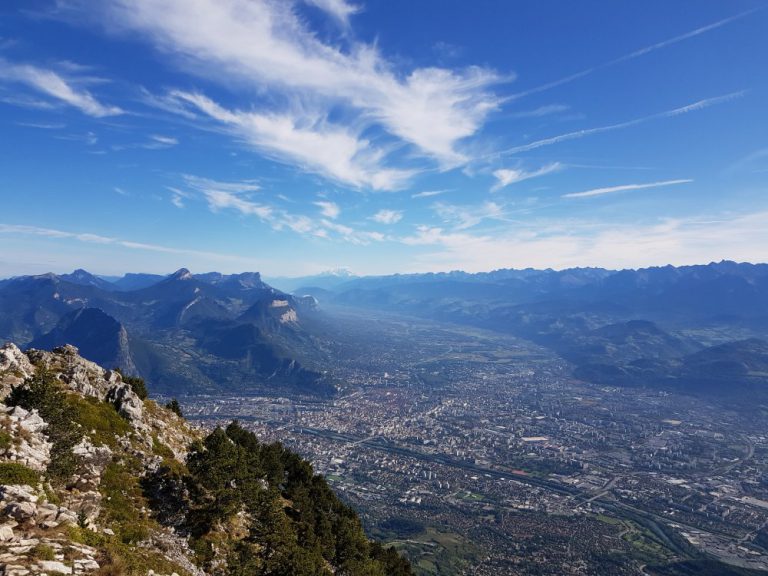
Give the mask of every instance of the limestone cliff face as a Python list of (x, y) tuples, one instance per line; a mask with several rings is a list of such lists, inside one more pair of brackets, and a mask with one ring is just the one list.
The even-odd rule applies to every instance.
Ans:
[(62, 317), (54, 329), (29, 343), (31, 348), (49, 349), (69, 343), (77, 346), (81, 355), (103, 366), (120, 367), (123, 374), (136, 375), (138, 372), (132, 357), (128, 333), (123, 325), (114, 318), (97, 308), (80, 308), (69, 313)]

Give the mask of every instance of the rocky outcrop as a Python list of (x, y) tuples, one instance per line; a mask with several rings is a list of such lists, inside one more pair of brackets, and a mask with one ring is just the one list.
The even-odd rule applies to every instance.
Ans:
[(27, 356), (12, 342), (0, 347), (0, 398), (4, 398), (10, 391), (12, 387), (20, 384), (27, 378), (33, 375), (35, 371), (34, 367)]
[(91, 397), (114, 404), (120, 414), (126, 418), (136, 429), (146, 432), (151, 428), (145, 421), (143, 410), (143, 402), (128, 384), (124, 383), (119, 372), (104, 369), (97, 364), (84, 359), (78, 355), (78, 349), (70, 344), (55, 348), (50, 352), (33, 349), (26, 353), (34, 365), (54, 373), (73, 391), (87, 397)]
[[(59, 389), (63, 399), (71, 398), (75, 421), (69, 424), (81, 437), (65, 454), (57, 453), (51, 438), (51, 425), (34, 409), (0, 404), (0, 462), (7, 479), (25, 478), (25, 482), (0, 485), (0, 574), (7, 576), (29, 576), (61, 574), (81, 575), (111, 572), (110, 558), (103, 546), (118, 546), (128, 538), (152, 559), (143, 573), (156, 576), (206, 576), (205, 572), (196, 566), (186, 538), (169, 527), (153, 523), (140, 494), (141, 477), (155, 472), (166, 460), (182, 467), (189, 445), (201, 435), (175, 414), (139, 397), (118, 372), (105, 369), (79, 356), (77, 347), (66, 345), (50, 351), (30, 350), (25, 353), (13, 344), (7, 344), (0, 349), (0, 401), (4, 401), (15, 387), (22, 387), (37, 375), (47, 374)], [(47, 473), (52, 461), (52, 452), (73, 462), (72, 474), (52, 485)], [(141, 526), (136, 528), (125, 514)], [(77, 407), (86, 412), (78, 415)]]
[(47, 423), (34, 411), (28, 411), (18, 406), (14, 407), (0, 406), (0, 430), (11, 439), (4, 448), (0, 448), (0, 453), (8, 461), (21, 463), (35, 471), (44, 472), (50, 460), (51, 443), (47, 439), (44, 433)]

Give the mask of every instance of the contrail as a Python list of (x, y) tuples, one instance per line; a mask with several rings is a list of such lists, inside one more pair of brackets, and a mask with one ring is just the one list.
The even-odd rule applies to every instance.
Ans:
[(694, 181), (691, 179), (679, 179), (641, 184), (631, 184), (614, 186), (610, 187), (598, 188), (582, 192), (565, 194), (561, 196), (564, 198), (577, 198), (597, 196), (617, 192), (652, 188), (690, 183)]
[(505, 155), (525, 152), (564, 141), (572, 140), (595, 134), (612, 131), (637, 125), (656, 119), (671, 117), (706, 108), (713, 105), (728, 101), (743, 95), (745, 91), (738, 91), (721, 96), (700, 100), (681, 107), (647, 116), (615, 124), (592, 128), (584, 129), (559, 135), (504, 150), (494, 155)]
[(603, 63), (586, 69), (528, 90), (511, 95), (508, 99), (513, 100), (544, 91), (573, 81), (591, 74), (595, 72), (641, 56), (662, 48), (672, 45), (697, 36), (718, 28), (745, 17), (762, 9), (763, 8), (754, 8), (676, 36), (645, 47)]

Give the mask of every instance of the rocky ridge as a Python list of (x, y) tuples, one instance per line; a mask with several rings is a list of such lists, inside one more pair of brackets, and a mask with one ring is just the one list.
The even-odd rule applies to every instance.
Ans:
[[(104, 477), (115, 462), (129, 463), (141, 474), (149, 474), (163, 464), (163, 458), (184, 460), (189, 445), (202, 435), (173, 413), (139, 397), (116, 371), (107, 370), (78, 356), (76, 347), (64, 346), (51, 351), (31, 350), (25, 353), (13, 344), (6, 344), (0, 351), (0, 401), (6, 401), (14, 390), (39, 373), (51, 374), (66, 395), (86, 406), (114, 410), (120, 435), (105, 439), (102, 429), (83, 430), (82, 438), (70, 449), (76, 463), (73, 475), (58, 485), (47, 478), (46, 471), (51, 462), (52, 443), (46, 435), (49, 425), (36, 410), (28, 410), (20, 406), (0, 406), (0, 467), (2, 475), (0, 497), (0, 573), (6, 576), (69, 574), (133, 574), (136, 570), (98, 572), (119, 563), (115, 551), (123, 545), (105, 507), (105, 499), (112, 499), (103, 486)], [(136, 546), (145, 549), (139, 553), (146, 565), (145, 574), (202, 576), (206, 573), (194, 565), (186, 540), (169, 529), (149, 522), (150, 530)]]

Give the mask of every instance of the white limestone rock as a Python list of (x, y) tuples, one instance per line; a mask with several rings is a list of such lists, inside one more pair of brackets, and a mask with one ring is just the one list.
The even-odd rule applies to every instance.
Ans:
[(13, 387), (22, 384), (25, 379), (31, 377), (35, 372), (35, 368), (27, 356), (14, 343), (8, 343), (0, 347), (0, 400), (3, 400), (10, 392)]

